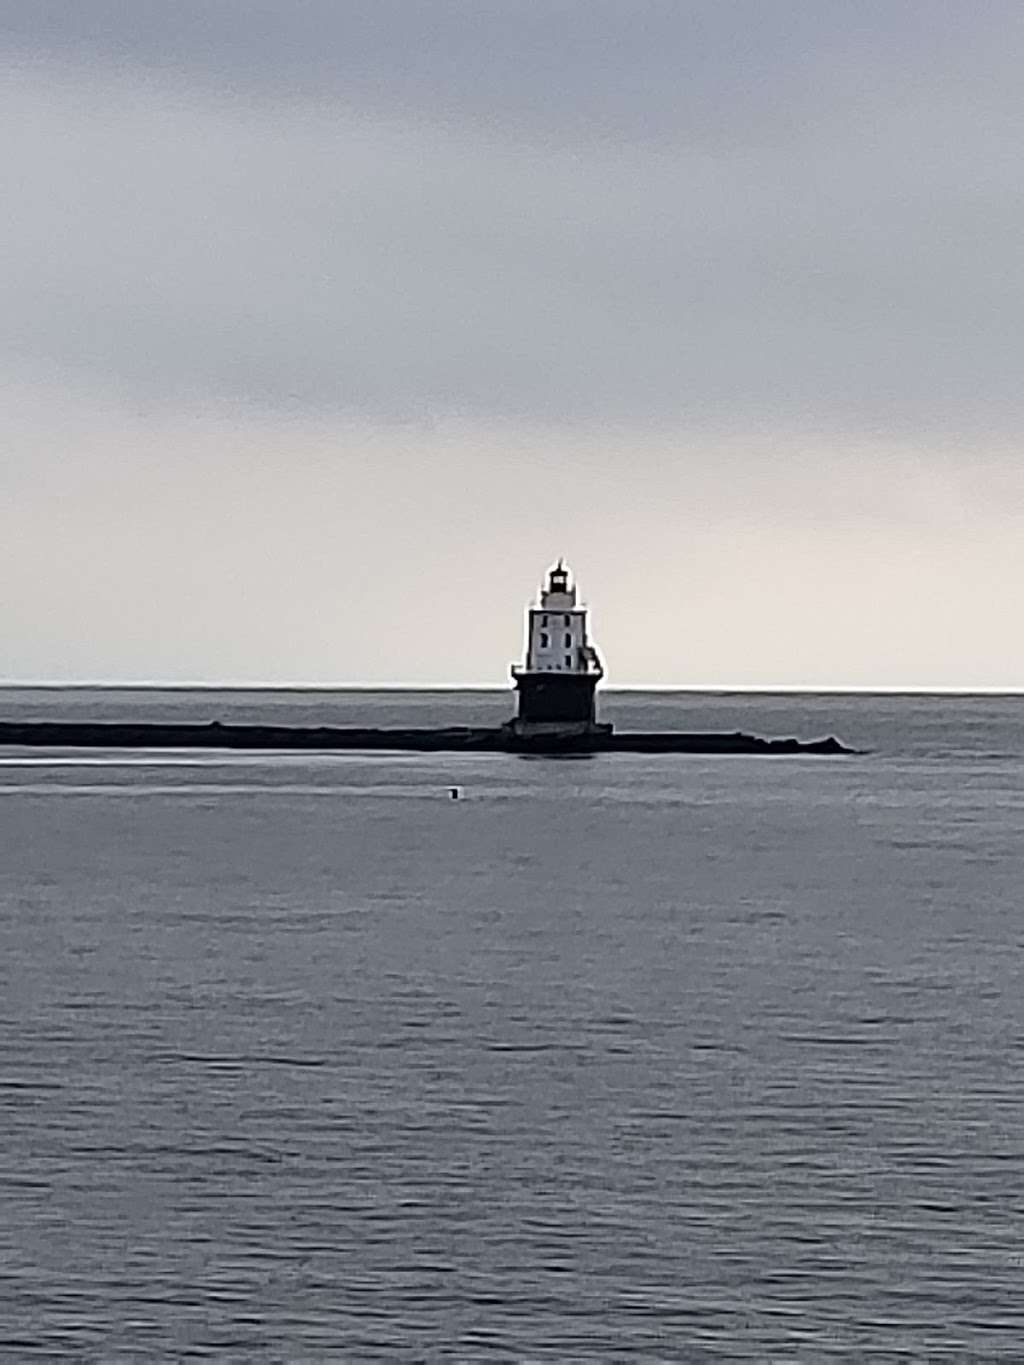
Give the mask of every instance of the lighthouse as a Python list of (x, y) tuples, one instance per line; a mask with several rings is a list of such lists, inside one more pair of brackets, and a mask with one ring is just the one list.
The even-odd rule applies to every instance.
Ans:
[(588, 636), (586, 608), (577, 602), (577, 587), (561, 559), (549, 572), (537, 602), (528, 608), (525, 662), (511, 668), (518, 695), (518, 714), (511, 727), (519, 737), (570, 737), (611, 732), (611, 726), (596, 725), (595, 690), (603, 675), (602, 663)]

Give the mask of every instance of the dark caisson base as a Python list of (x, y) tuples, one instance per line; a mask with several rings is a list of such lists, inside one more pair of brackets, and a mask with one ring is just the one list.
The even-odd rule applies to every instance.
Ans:
[(0, 722), (0, 746), (111, 749), (210, 749), (308, 751), (378, 750), (382, 751), (577, 754), (621, 753), (672, 754), (838, 755), (855, 753), (832, 737), (809, 742), (792, 739), (765, 739), (741, 733), (689, 733), (681, 732), (613, 733), (605, 726), (518, 730), (514, 722), (498, 728), (399, 729), (392, 730), (289, 727), (252, 725), (41, 722)]
[(593, 726), (595, 722), (595, 693), (599, 677), (596, 673), (584, 674), (515, 671), (513, 675), (518, 695), (517, 723), (521, 726), (541, 724), (556, 724)]

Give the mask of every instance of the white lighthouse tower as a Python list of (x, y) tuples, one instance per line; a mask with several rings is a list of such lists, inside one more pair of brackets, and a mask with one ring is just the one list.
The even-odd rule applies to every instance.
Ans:
[(548, 572), (547, 584), (541, 589), (538, 602), (528, 609), (525, 662), (511, 668), (518, 694), (518, 714), (512, 729), (522, 737), (549, 735), (554, 732), (568, 736), (610, 731), (611, 727), (595, 725), (595, 691), (604, 671), (596, 649), (588, 640), (587, 609), (577, 602), (577, 588), (562, 560)]

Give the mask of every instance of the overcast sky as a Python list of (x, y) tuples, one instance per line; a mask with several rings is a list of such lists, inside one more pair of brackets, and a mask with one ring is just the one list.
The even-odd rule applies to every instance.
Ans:
[(522, 609), (548, 563), (563, 553), (577, 572), (612, 684), (1023, 686), (1024, 442), (1024, 7), (1019, 0), (125, 0), (0, 0), (0, 172), (0, 677), (38, 679), (501, 683), (521, 649)]

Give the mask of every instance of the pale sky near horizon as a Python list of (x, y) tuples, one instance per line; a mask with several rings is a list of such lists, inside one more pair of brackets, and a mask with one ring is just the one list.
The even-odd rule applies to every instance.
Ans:
[(1024, 575), (1024, 387), (1019, 370), (1024, 294), (1024, 4), (1011, 0), (174, 0), (0, 0), (3, 214), (0, 218), (0, 679), (501, 683), (522, 646), (522, 611), (548, 564), (562, 553), (576, 571), (612, 684), (1024, 687), (1024, 640), (1014, 610)]

